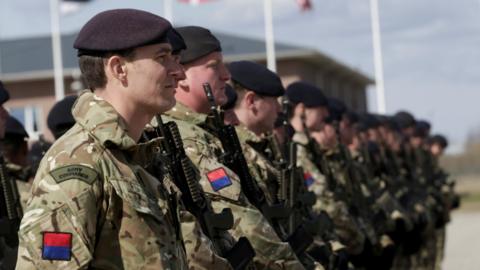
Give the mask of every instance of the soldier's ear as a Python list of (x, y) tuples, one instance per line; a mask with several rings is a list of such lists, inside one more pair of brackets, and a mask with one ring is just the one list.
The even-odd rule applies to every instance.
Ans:
[(106, 73), (119, 81), (125, 86), (128, 82), (127, 77), (128, 71), (127, 73), (126, 61), (121, 57), (117, 55), (113, 55), (107, 59), (106, 66)]
[(178, 85), (183, 89), (188, 90), (188, 84), (187, 79), (182, 80), (178, 81)]
[(247, 107), (247, 108), (251, 109), (254, 105), (255, 97), (255, 93), (251, 91), (247, 91), (244, 96), (243, 101)]

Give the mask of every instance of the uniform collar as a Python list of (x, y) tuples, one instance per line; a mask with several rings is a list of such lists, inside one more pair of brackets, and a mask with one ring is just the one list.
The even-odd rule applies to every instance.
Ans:
[(195, 112), (186, 106), (181, 103), (177, 101), (177, 102), (174, 108), (164, 114), (176, 120), (180, 120), (195, 124), (199, 124), (205, 122), (207, 115), (202, 114)]
[(243, 142), (249, 141), (256, 142), (262, 141), (261, 140), (262, 138), (258, 136), (247, 128), (245, 125), (241, 124), (235, 127), (235, 128), (240, 141)]
[(133, 148), (137, 143), (128, 135), (128, 131), (126, 123), (109, 103), (91, 92), (87, 90), (80, 95), (73, 107), (72, 112), (74, 118), (77, 123), (99, 141), (104, 147), (109, 148), (115, 147), (123, 150)]

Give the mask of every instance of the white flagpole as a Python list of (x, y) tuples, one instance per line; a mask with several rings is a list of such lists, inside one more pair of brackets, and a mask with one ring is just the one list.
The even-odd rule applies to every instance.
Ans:
[(55, 93), (55, 97), (57, 101), (63, 99), (65, 94), (64, 95), (63, 66), (62, 62), (61, 39), (60, 26), (59, 22), (60, 18), (59, 9), (59, 0), (50, 0), (50, 12), (51, 24), (52, 46), (53, 61), (54, 73)]
[(378, 4), (378, 0), (370, 0), (371, 17), (372, 37), (373, 42), (374, 62), (375, 75), (377, 98), (377, 112), (382, 114), (386, 114), (386, 105), (384, 84), (383, 71), (382, 49), (381, 44), (380, 28), (379, 17)]
[(266, 46), (267, 62), (267, 66), (271, 71), (276, 72), (276, 64), (275, 47), (274, 40), (273, 25), (272, 4), (272, 0), (264, 0), (264, 8), (265, 30), (265, 38)]
[(163, 0), (164, 18), (167, 19), (173, 26), (173, 15), (172, 0)]

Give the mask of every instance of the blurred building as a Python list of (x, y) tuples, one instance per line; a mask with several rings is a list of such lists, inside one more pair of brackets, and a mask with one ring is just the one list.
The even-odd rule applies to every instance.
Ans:
[[(50, 109), (55, 102), (52, 53), (51, 48), (51, 37), (40, 37), (0, 41), (0, 78), (10, 92), (11, 98), (6, 105), (12, 115), (23, 122), (31, 137), (35, 138), (40, 134), (44, 134), (48, 138), (52, 137), (46, 125), (46, 118)], [(325, 90), (326, 94), (342, 99), (350, 107), (358, 111), (367, 111), (366, 87), (374, 81), (360, 72), (316, 50), (287, 44), (276, 43), (277, 70), (285, 86), (297, 80), (304, 80), (315, 84)], [(226, 62), (241, 60), (250, 60), (266, 64), (265, 44), (263, 40), (254, 39), (221, 33), (214, 33), (221, 41)], [(82, 90), (83, 88), (77, 62), (76, 51), (72, 48), (76, 34), (62, 35), (62, 57), (64, 69), (65, 96)]]

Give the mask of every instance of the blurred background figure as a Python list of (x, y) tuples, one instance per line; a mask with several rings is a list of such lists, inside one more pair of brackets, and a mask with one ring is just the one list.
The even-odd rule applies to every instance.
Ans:
[(47, 123), (48, 127), (54, 136), (55, 140), (56, 140), (69, 130), (75, 123), (71, 110), (78, 96), (68, 96), (63, 99), (57, 102), (52, 108), (48, 115), (47, 119)]

